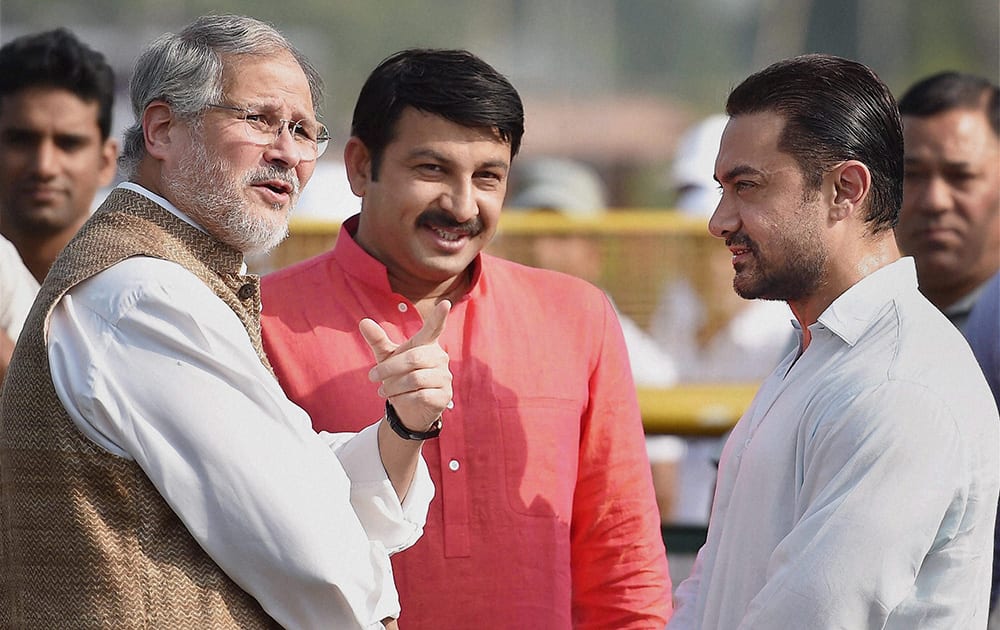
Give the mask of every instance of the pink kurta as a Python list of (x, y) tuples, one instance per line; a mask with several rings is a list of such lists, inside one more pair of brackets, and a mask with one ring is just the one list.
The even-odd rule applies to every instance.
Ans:
[[(472, 627), (513, 628), (662, 628), (671, 611), (670, 584), (638, 407), (620, 326), (603, 292), (577, 279), (481, 255), (470, 294), (454, 305), (441, 340), (454, 375), (454, 409), (445, 412), (442, 436), (424, 444), (423, 452), (436, 488), (421, 541), (392, 559), (402, 607), (401, 626), (409, 630)], [(415, 334), (423, 323), (414, 305), (389, 287), (385, 268), (353, 242), (357, 218), (346, 221), (333, 251), (265, 277), (262, 285), (264, 346), (288, 396), (308, 411), (317, 430), (356, 431), (381, 412), (384, 402), (366, 376), (374, 361), (357, 327), (363, 317), (375, 318), (397, 343)]]

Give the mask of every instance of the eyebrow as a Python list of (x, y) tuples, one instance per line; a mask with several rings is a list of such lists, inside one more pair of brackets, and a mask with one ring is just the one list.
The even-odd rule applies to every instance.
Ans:
[[(5, 137), (17, 137), (37, 139), (43, 137), (47, 134), (34, 128), (12, 126), (0, 130), (0, 133)], [(89, 134), (67, 131), (61, 131), (51, 134), (57, 139), (65, 141), (68, 140), (84, 142), (90, 139)]]
[[(254, 113), (281, 116), (277, 113), (282, 107), (283, 103), (278, 100), (270, 99), (259, 101), (245, 102), (242, 105), (235, 101), (235, 105), (241, 108)], [(314, 111), (310, 110), (306, 115), (297, 120), (321, 123)], [(298, 116), (298, 114), (289, 114), (292, 116)]]
[(763, 175), (763, 172), (748, 165), (738, 165), (723, 174), (721, 180), (713, 175), (713, 179), (719, 183), (723, 183), (731, 181), (736, 178), (745, 175)]

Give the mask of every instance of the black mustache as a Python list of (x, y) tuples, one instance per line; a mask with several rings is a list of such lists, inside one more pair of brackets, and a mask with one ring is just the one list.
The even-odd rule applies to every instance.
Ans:
[(424, 226), (434, 228), (456, 229), (464, 232), (469, 236), (475, 236), (482, 232), (484, 226), (481, 219), (477, 216), (465, 222), (458, 222), (451, 214), (439, 209), (433, 209), (422, 212), (418, 217), (416, 223), (419, 226)]
[(727, 247), (731, 247), (736, 246), (748, 249), (752, 251), (756, 250), (754, 242), (749, 237), (744, 234), (737, 234), (726, 238), (725, 243)]

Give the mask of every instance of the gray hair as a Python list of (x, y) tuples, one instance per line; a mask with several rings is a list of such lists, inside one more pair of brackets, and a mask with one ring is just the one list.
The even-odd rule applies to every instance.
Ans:
[(167, 33), (153, 40), (137, 60), (130, 84), (130, 98), (135, 122), (124, 131), (122, 152), (119, 158), (119, 166), (127, 177), (133, 176), (146, 153), (142, 119), (146, 107), (153, 101), (163, 101), (169, 104), (174, 114), (189, 121), (198, 121), (208, 104), (222, 99), (223, 77), (226, 55), (269, 55), (283, 50), (291, 53), (306, 75), (315, 111), (318, 116), (322, 95), (322, 79), (310, 62), (280, 33), (270, 25), (250, 17), (230, 15), (209, 15), (198, 18), (177, 34)]

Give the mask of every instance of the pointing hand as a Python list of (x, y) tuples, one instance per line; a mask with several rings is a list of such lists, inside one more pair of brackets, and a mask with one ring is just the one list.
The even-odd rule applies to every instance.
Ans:
[(394, 343), (376, 322), (367, 318), (360, 321), (359, 330), (371, 349), (376, 360), (376, 364), (369, 373), (369, 379), (374, 382), (382, 382), (378, 393), (390, 401), (404, 425), (411, 430), (422, 432), (427, 430), (435, 423), (452, 399), (452, 376), (448, 366), (448, 356), (437, 342), (444, 330), (451, 303), (445, 300), (436, 305), (421, 329), (411, 338), (401, 344)]

